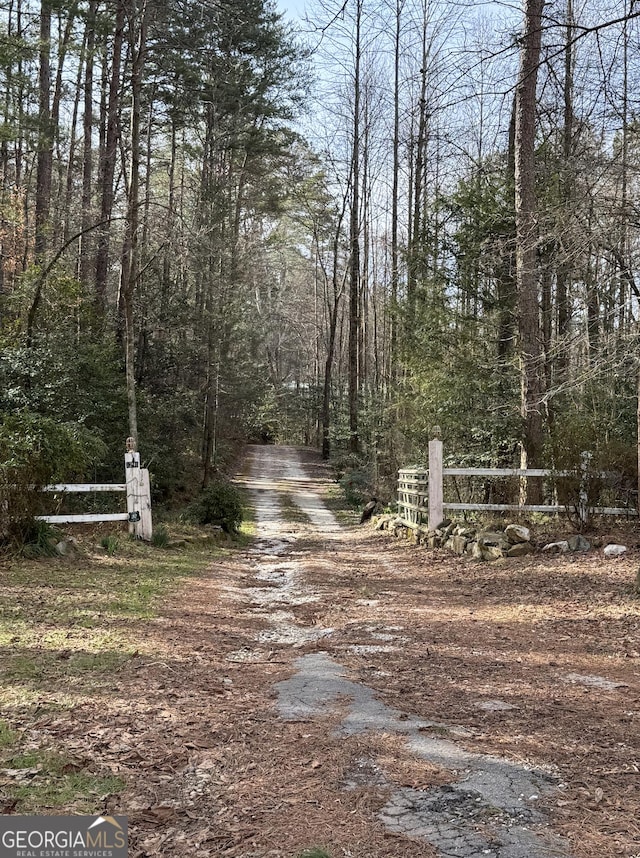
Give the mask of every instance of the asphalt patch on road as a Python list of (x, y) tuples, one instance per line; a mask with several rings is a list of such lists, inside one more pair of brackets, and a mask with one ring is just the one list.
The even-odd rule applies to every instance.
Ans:
[[(425, 734), (430, 728), (453, 734), (458, 728), (409, 716), (382, 703), (371, 689), (348, 678), (346, 670), (322, 651), (296, 659), (296, 674), (276, 686), (280, 716), (290, 720), (306, 720), (325, 714), (332, 705), (348, 703), (347, 712), (338, 729), (342, 734), (355, 735), (370, 731), (403, 735), (413, 756), (451, 772), (454, 783), (422, 790), (403, 787), (387, 782), (392, 794), (378, 816), (389, 831), (428, 842), (445, 858), (569, 858), (567, 845), (549, 830), (546, 818), (538, 807), (539, 799), (557, 787), (557, 781), (548, 773), (528, 768), (500, 758), (467, 752), (450, 740)], [(370, 785), (380, 785), (380, 770), (373, 764)]]

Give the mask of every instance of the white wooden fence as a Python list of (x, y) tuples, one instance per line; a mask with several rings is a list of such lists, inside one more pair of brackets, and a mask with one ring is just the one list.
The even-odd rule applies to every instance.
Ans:
[(86, 523), (110, 521), (129, 521), (129, 532), (138, 538), (148, 541), (153, 537), (149, 470), (140, 467), (140, 456), (138, 452), (128, 451), (125, 455), (125, 483), (119, 484), (61, 484), (46, 486), (42, 491), (56, 494), (106, 492), (126, 493), (127, 511), (113, 513), (42, 515), (35, 518), (54, 524), (69, 523)]
[[(409, 527), (416, 528), (427, 522), (429, 529), (437, 527), (444, 519), (444, 510), (459, 511), (499, 511), (557, 513), (566, 512), (566, 505), (554, 505), (444, 502), (444, 476), (518, 477), (522, 479), (565, 476), (580, 477), (581, 481), (577, 513), (580, 520), (585, 523), (590, 515), (624, 515), (630, 517), (639, 515), (637, 509), (630, 507), (590, 507), (587, 494), (588, 464), (589, 454), (583, 454), (581, 472), (561, 472), (544, 469), (443, 468), (443, 446), (440, 440), (435, 439), (429, 443), (429, 468), (409, 468), (400, 470), (398, 480), (398, 514)], [(600, 477), (610, 477), (610, 474), (599, 474)]]

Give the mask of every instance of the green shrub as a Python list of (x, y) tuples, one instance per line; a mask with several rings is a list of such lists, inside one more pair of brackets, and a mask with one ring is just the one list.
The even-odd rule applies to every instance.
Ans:
[(169, 531), (165, 525), (161, 524), (154, 528), (151, 541), (154, 546), (158, 548), (165, 548), (169, 545), (170, 539)]
[(119, 547), (119, 540), (117, 536), (113, 534), (108, 535), (104, 536), (100, 539), (100, 544), (106, 551), (108, 555), (113, 556), (117, 551)]
[(347, 472), (340, 482), (344, 492), (347, 502), (353, 506), (358, 506), (370, 499), (372, 492), (368, 470), (363, 468), (352, 470)]
[(74, 423), (61, 423), (25, 409), (19, 412), (0, 416), (0, 543), (22, 545), (33, 542), (34, 526), (36, 534), (40, 532), (34, 522), (34, 516), (45, 511), (47, 498), (38, 490), (50, 483), (74, 479), (83, 475), (91, 462), (104, 451), (104, 446), (98, 438), (82, 426)]
[[(564, 504), (571, 515), (579, 508), (581, 488), (586, 490), (588, 507), (633, 505), (637, 483), (637, 450), (635, 441), (613, 436), (603, 430), (599, 422), (590, 415), (575, 413), (562, 415), (557, 421), (546, 447), (546, 456), (551, 461), (555, 472), (573, 472), (567, 475), (556, 474), (554, 484), (560, 503)], [(583, 459), (585, 451), (588, 455)]]
[(56, 544), (62, 539), (62, 533), (45, 521), (35, 520), (28, 521), (24, 520), (21, 535), (20, 553), (26, 557), (33, 557), (56, 556)]
[(243, 519), (243, 511), (241, 494), (237, 488), (228, 482), (219, 480), (209, 485), (189, 506), (187, 510), (188, 517), (196, 523), (202, 525), (212, 525), (221, 527), (227, 533), (233, 534), (237, 532)]

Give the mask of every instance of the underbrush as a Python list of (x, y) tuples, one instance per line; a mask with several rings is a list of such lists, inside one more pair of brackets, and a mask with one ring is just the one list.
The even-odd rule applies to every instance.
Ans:
[(226, 534), (234, 534), (238, 532), (243, 519), (243, 506), (241, 494), (233, 484), (220, 480), (208, 485), (191, 503), (187, 508), (185, 515), (187, 521), (191, 521), (199, 525), (210, 525), (221, 528)]

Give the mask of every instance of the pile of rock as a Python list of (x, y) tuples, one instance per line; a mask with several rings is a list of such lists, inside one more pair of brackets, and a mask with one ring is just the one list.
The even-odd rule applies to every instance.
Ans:
[(489, 530), (476, 530), (463, 524), (446, 521), (439, 527), (427, 533), (426, 544), (431, 548), (444, 547), (459, 555), (467, 554), (475, 559), (489, 561), (507, 557), (519, 557), (532, 553), (534, 549), (531, 540), (531, 534), (529, 529), (521, 525), (511, 524), (503, 528), (496, 527)]
[(467, 555), (480, 560), (494, 560), (504, 557), (519, 557), (532, 553), (534, 549), (529, 528), (520, 525), (512, 524), (505, 527), (498, 525), (489, 530), (477, 530), (467, 525), (447, 520), (434, 530), (429, 530), (423, 527), (410, 529), (402, 519), (392, 516), (382, 516), (376, 523), (377, 529), (388, 529), (398, 537), (405, 537), (418, 544), (422, 544), (430, 548), (446, 548), (459, 555)]
[[(467, 555), (479, 560), (489, 561), (507, 557), (521, 557), (532, 553), (536, 550), (529, 527), (516, 524), (502, 525), (498, 523), (486, 529), (478, 529), (463, 523), (446, 520), (434, 531), (423, 527), (410, 527), (403, 519), (393, 515), (383, 515), (375, 520), (375, 528), (379, 530), (390, 530), (397, 538), (405, 538), (412, 542), (432, 549), (445, 548), (459, 555)], [(575, 534), (565, 540), (561, 540), (542, 545), (541, 552), (549, 554), (586, 553), (592, 549), (592, 543), (581, 534)], [(610, 558), (622, 556), (627, 550), (626, 546), (615, 544), (607, 544), (603, 551), (605, 557)]]

